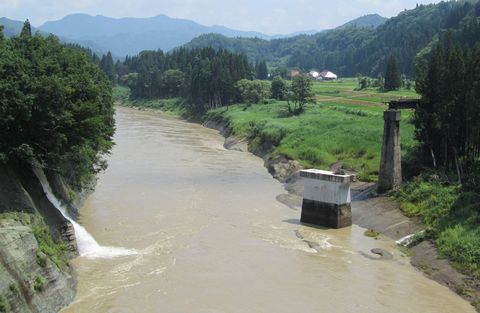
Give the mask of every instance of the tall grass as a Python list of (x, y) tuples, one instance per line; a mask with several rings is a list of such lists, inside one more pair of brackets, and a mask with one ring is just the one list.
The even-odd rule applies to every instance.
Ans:
[(401, 209), (409, 216), (421, 216), (426, 226), (428, 235), (436, 244), (441, 253), (456, 263), (459, 268), (480, 278), (480, 195), (472, 192), (461, 193), (460, 186), (447, 184), (439, 180), (437, 175), (424, 175), (407, 184), (400, 190), (395, 193), (395, 197), (400, 203)]
[[(228, 123), (234, 135), (249, 137), (253, 145), (261, 145), (267, 142), (275, 146), (273, 152), (297, 160), (306, 167), (314, 167), (327, 169), (336, 162), (342, 162), (345, 168), (358, 172), (361, 179), (366, 180), (376, 180), (378, 173), (383, 132), (383, 123), (382, 110), (365, 109), (360, 106), (355, 107), (316, 104), (308, 106), (303, 114), (296, 116), (289, 116), (286, 110), (287, 106), (285, 102), (276, 101), (267, 104), (250, 106), (240, 105), (232, 105), (228, 109), (222, 108), (208, 113), (207, 119), (220, 119)], [(406, 148), (412, 147), (415, 143), (413, 137), (413, 125), (404, 120), (401, 127), (402, 144)]]

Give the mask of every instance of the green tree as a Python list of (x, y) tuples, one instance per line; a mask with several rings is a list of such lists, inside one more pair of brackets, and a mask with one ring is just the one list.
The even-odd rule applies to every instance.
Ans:
[(175, 69), (171, 69), (173, 70), (168, 70), (164, 72), (163, 77), (163, 84), (166, 91), (165, 94), (169, 97), (178, 97), (184, 85), (185, 76), (183, 72), (179, 70)]
[(415, 87), (417, 91), (422, 97), (414, 116), (417, 138), (421, 144), (421, 155), (426, 159), (432, 160), (426, 164), (456, 175), (465, 188), (480, 191), (480, 182), (478, 178), (480, 167), (480, 125), (478, 118), (480, 111), (480, 92), (478, 87), (480, 83), (480, 43), (472, 48), (462, 46), (448, 33), (445, 38), (433, 49), (430, 60), (418, 64), (417, 70), (418, 75)]
[(4, 163), (14, 163), (35, 161), (44, 167), (61, 172), (72, 186), (79, 188), (99, 170), (105, 168), (106, 164), (102, 157), (112, 146), (114, 127), (111, 86), (103, 72), (95, 65), (91, 63), (85, 54), (63, 46), (54, 35), (45, 38), (38, 34), (32, 37), (25, 35), (0, 42), (0, 161)]
[(288, 89), (286, 81), (279, 76), (278, 76), (273, 79), (271, 86), (271, 92), (272, 98), (279, 100), (286, 100)]
[(270, 94), (270, 84), (267, 82), (259, 80), (252, 80), (243, 79), (234, 84), (240, 97), (240, 101), (249, 104), (256, 104), (263, 100), (269, 98)]
[(110, 51), (105, 55), (104, 54), (100, 62), (100, 66), (103, 71), (104, 71), (108, 78), (112, 83), (115, 82), (115, 67), (112, 55)]
[(400, 71), (399, 71), (396, 59), (394, 56), (391, 56), (388, 62), (386, 70), (385, 77), (384, 90), (389, 91), (396, 90), (400, 88), (402, 83)]
[[(289, 112), (296, 115), (302, 113), (304, 109), (304, 106), (308, 103), (316, 103), (315, 96), (312, 90), (312, 80), (308, 75), (302, 74), (293, 78), (290, 88), (288, 98), (287, 97), (288, 102), (287, 103)], [(292, 110), (291, 103), (293, 101), (294, 106)]]
[(268, 71), (267, 66), (265, 61), (260, 61), (262, 62), (257, 62), (256, 67), (256, 78), (261, 80), (265, 80), (268, 79)]
[(24, 22), (24, 24), (20, 34), (20, 37), (31, 37), (32, 35), (31, 25), (28, 19)]

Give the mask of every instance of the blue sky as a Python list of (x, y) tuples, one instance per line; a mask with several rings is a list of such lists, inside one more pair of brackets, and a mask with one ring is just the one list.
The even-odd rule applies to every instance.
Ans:
[(205, 25), (222, 25), (232, 28), (243, 30), (252, 30), (270, 34), (283, 34), (303, 30), (320, 30), (336, 27), (352, 19), (366, 14), (377, 13), (386, 17), (393, 17), (403, 10), (413, 8), (419, 3), (427, 4), (440, 1), (432, 0), (286, 0), (141, 0), (0, 0), (0, 16), (21, 20), (29, 18), (33, 25), (38, 26), (48, 20), (55, 20), (72, 13), (86, 13), (94, 15), (100, 14), (111, 17), (146, 17), (164, 14), (173, 17), (190, 19)]

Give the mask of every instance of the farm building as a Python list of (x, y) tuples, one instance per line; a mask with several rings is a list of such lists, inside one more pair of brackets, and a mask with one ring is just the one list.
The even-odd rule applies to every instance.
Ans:
[(334, 80), (338, 79), (338, 76), (332, 72), (327, 70), (325, 70), (320, 73), (317, 79), (322, 80)]

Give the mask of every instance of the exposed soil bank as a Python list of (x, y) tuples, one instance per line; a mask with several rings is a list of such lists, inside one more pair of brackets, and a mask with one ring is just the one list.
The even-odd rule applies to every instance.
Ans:
[[(418, 233), (424, 229), (423, 224), (420, 218), (410, 218), (403, 215), (398, 204), (387, 195), (380, 195), (376, 193), (374, 183), (355, 182), (352, 187), (352, 215), (353, 223), (361, 227), (373, 230), (392, 239), (397, 240), (409, 235)], [(283, 156), (274, 156), (270, 153), (274, 147), (268, 143), (250, 152), (248, 139), (231, 136), (231, 131), (225, 124), (214, 121), (206, 121), (202, 124), (206, 127), (216, 129), (226, 138), (224, 146), (227, 149), (253, 153), (263, 159), (265, 166), (273, 177), (283, 183), (288, 194), (279, 196), (277, 200), (293, 208), (301, 208), (303, 189), (303, 183), (298, 172), (303, 168), (296, 160), (290, 160)], [(429, 278), (447, 287), (468, 301), (480, 312), (480, 280), (467, 276), (459, 272), (451, 265), (449, 261), (440, 257), (433, 243), (427, 240), (419, 243), (410, 249), (411, 257), (411, 264), (421, 271)]]

